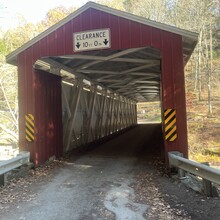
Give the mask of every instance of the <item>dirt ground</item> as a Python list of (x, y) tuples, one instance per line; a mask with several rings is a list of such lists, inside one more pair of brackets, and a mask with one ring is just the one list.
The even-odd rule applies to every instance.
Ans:
[(0, 220), (9, 220), (20, 219), (24, 220), (41, 219), (90, 220), (111, 220), (115, 219), (122, 220), (128, 219), (133, 220), (137, 220), (148, 219), (152, 220), (163, 219), (188, 219), (215, 220), (219, 219), (220, 213), (220, 198), (210, 198), (195, 192), (182, 184), (177, 180), (170, 178), (164, 167), (160, 157), (161, 130), (159, 125), (140, 125), (86, 153), (79, 156), (72, 156), (29, 171), (25, 177), (14, 179), (6, 186), (0, 188)]

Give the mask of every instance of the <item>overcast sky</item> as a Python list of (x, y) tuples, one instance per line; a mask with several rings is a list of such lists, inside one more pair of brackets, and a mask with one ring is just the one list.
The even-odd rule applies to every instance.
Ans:
[(45, 17), (48, 10), (61, 5), (68, 7), (74, 6), (79, 7), (85, 4), (88, 0), (0, 0), (0, 9), (1, 7), (0, 16), (0, 28), (6, 29), (12, 27), (14, 27), (18, 25), (17, 20), (18, 22), (17, 16), (21, 15), (29, 21), (34, 23), (41, 20)]

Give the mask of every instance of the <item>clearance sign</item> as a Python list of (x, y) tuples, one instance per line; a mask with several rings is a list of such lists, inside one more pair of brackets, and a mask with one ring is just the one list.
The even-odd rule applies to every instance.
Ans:
[(108, 29), (100, 29), (98, 30), (93, 30), (82, 32), (74, 33), (73, 36), (73, 50), (76, 52), (91, 50), (106, 49), (111, 47), (110, 36), (110, 30)]

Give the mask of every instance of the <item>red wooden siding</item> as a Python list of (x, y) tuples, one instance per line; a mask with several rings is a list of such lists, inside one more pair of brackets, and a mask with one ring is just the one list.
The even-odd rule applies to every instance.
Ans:
[(173, 65), (174, 85), (174, 90), (175, 102), (174, 107), (176, 107), (177, 111), (177, 129), (179, 137), (178, 139), (179, 151), (181, 151), (184, 155), (188, 157), (188, 151), (187, 130), (187, 121), (186, 108), (185, 87), (184, 69), (183, 58), (182, 45), (181, 43), (182, 41), (180, 37), (173, 37), (172, 40), (173, 46), (172, 50), (173, 56)]
[[(104, 12), (93, 9), (88, 9), (83, 13), (56, 30), (18, 55), (19, 89), (19, 107), (20, 145), (21, 149), (31, 151), (31, 157), (35, 164), (42, 163), (54, 154), (58, 157), (62, 152), (62, 138), (61, 95), (61, 79), (46, 73), (34, 72), (33, 65), (37, 59), (44, 56), (52, 56), (73, 54), (73, 33), (87, 30), (103, 28), (110, 28), (111, 34), (111, 50), (117, 50), (140, 47), (154, 47), (160, 50), (162, 61), (162, 93), (163, 109), (170, 108), (175, 108), (177, 112), (177, 126), (178, 138), (173, 142), (165, 142), (165, 152), (172, 150), (178, 150), (182, 152), (187, 156), (188, 152), (186, 126), (185, 94), (184, 81), (184, 76), (182, 48), (182, 41), (181, 36), (164, 31)], [(35, 142), (30, 144), (25, 141), (24, 130), (24, 115), (28, 113), (34, 114), (36, 127), (36, 138)]]
[(61, 78), (39, 70), (35, 72), (35, 81), (34, 85), (35, 97), (35, 138), (36, 136), (35, 145), (35, 152), (36, 164), (40, 164), (46, 161), (50, 157), (54, 155), (58, 157), (62, 156), (62, 115), (61, 92)]
[(188, 156), (187, 130), (186, 119), (185, 91), (184, 73), (182, 49), (182, 41), (181, 37), (171, 33), (164, 32), (162, 36), (162, 47), (161, 51), (162, 55), (162, 100), (163, 110), (171, 108), (176, 109), (177, 119), (177, 132), (178, 138), (173, 142), (165, 142), (165, 152), (176, 150), (181, 151), (186, 156)]

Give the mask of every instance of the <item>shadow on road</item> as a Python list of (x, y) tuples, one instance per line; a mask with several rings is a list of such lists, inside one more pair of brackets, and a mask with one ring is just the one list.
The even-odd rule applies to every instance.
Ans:
[(138, 159), (150, 158), (155, 157), (163, 157), (163, 140), (161, 124), (141, 124), (143, 125), (138, 125), (134, 127), (106, 142), (98, 145), (87, 153), (87, 154), (95, 156), (104, 157), (118, 157), (116, 158), (125, 157), (134, 157)]

